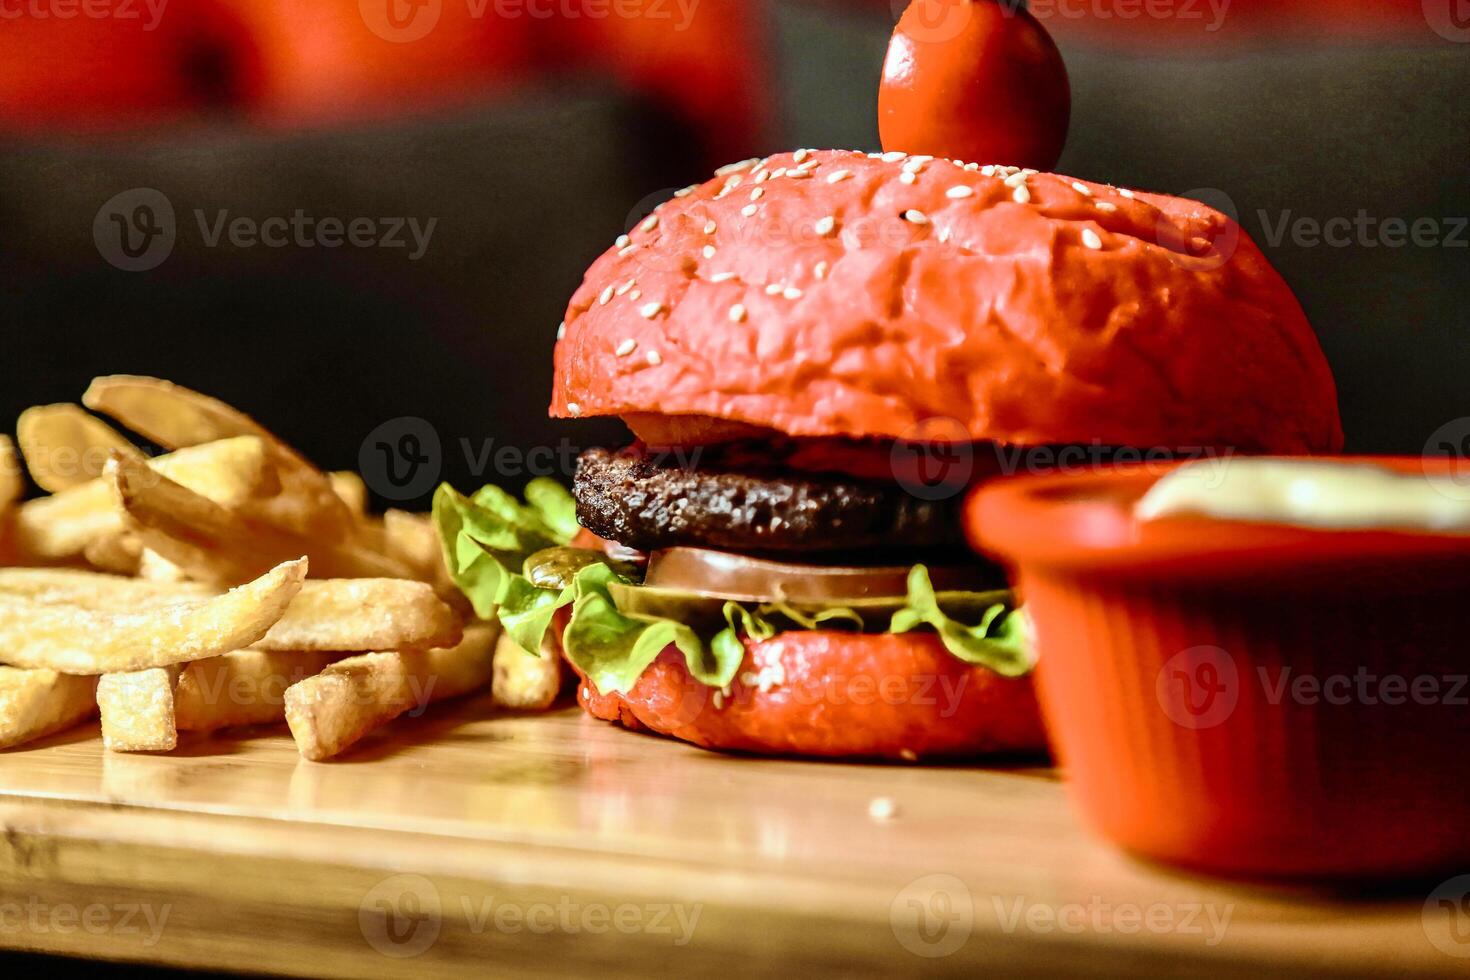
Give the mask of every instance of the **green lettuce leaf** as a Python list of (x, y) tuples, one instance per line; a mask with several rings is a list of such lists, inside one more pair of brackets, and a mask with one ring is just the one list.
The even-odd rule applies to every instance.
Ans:
[[(728, 687), (745, 657), (744, 638), (768, 639), (782, 629), (821, 629), (840, 624), (860, 631), (866, 627), (860, 613), (840, 606), (814, 612), (772, 602), (751, 610), (733, 601), (724, 605), (725, 629), (704, 637), (689, 625), (662, 616), (628, 613), (619, 608), (610, 587), (637, 584), (621, 566), (604, 561), (574, 562), (565, 574), (549, 578), (558, 588), (540, 587), (526, 576), (528, 560), (536, 553), (567, 546), (578, 532), (572, 495), (552, 480), (536, 480), (528, 488), (524, 504), (497, 487), (487, 487), (467, 498), (445, 484), (435, 495), (433, 515), (451, 577), (483, 619), (497, 615), (509, 635), (528, 652), (539, 655), (557, 612), (570, 606), (571, 614), (561, 642), (566, 655), (601, 692), (627, 693), (657, 656), (671, 644), (681, 651), (691, 675), (709, 687)], [(904, 633), (923, 627), (933, 628), (950, 653), (965, 662), (981, 665), (1007, 676), (1020, 676), (1033, 668), (1024, 615), (1003, 602), (989, 607), (978, 626), (966, 626), (943, 613), (926, 568), (917, 565), (909, 575), (906, 605), (892, 616), (889, 632)], [(529, 564), (539, 567), (547, 558)]]
[[(758, 641), (769, 639), (776, 634), (777, 628), (768, 622), (760, 610), (753, 612), (735, 602), (728, 602), (724, 605), (723, 612), (727, 627), (716, 635), (711, 642), (711, 648), (717, 662), (731, 664), (729, 675), (732, 679), (746, 655), (742, 636), (747, 636)], [(730, 682), (728, 678), (724, 683), (710, 686), (727, 687)]]
[(836, 623), (845, 623), (858, 631), (864, 630), (866, 624), (861, 614), (850, 608), (844, 607), (830, 607), (811, 614), (784, 602), (764, 603), (759, 609), (765, 615), (778, 614), (806, 630), (815, 631)]
[(543, 648), (544, 639), (558, 611), (574, 602), (576, 597), (575, 586), (569, 586), (561, 591), (538, 588), (521, 575), (510, 575), (508, 588), (499, 608), (498, 617), (507, 634), (522, 648), (539, 656)]
[(447, 568), (454, 583), (469, 600), (480, 618), (491, 618), (509, 595), (515, 575), (510, 569), (519, 569), (527, 557), (540, 550), (567, 543), (535, 507), (522, 504), (498, 488), (486, 487), (472, 498), (465, 497), (446, 484), (436, 492), (433, 504), (433, 519), (439, 535)]
[(581, 530), (577, 520), (575, 498), (564, 486), (552, 479), (543, 477), (532, 480), (527, 487), (525, 494), (527, 502), (544, 524), (551, 530), (561, 543), (569, 543)]
[(651, 663), (671, 643), (683, 653), (689, 674), (707, 686), (722, 688), (730, 685), (744, 657), (743, 645), (718, 640), (707, 646), (689, 626), (663, 618), (623, 615), (606, 587), (618, 577), (605, 565), (586, 567), (578, 575), (574, 588), (578, 593), (563, 641), (568, 658), (595, 684), (599, 692), (627, 693)]
[(946, 648), (953, 656), (967, 663), (984, 666), (1004, 676), (1017, 677), (1029, 673), (1035, 664), (1028, 640), (1024, 613), (1002, 604), (991, 607), (977, 626), (970, 627), (953, 620), (940, 609), (927, 568), (921, 565), (913, 567), (908, 579), (907, 606), (893, 615), (889, 632), (906, 633), (924, 625), (930, 626), (938, 633)]
[(743, 657), (743, 647), (735, 658), (729, 641), (709, 648), (689, 626), (661, 618), (622, 615), (608, 591), (609, 583), (632, 581), (600, 561), (580, 569), (571, 583), (561, 590), (538, 587), (519, 571), (535, 553), (567, 544), (576, 535), (575, 506), (569, 493), (552, 481), (533, 481), (524, 505), (497, 487), (486, 487), (469, 499), (444, 484), (434, 496), (434, 519), (451, 577), (483, 619), (497, 616), (509, 635), (524, 649), (538, 656), (558, 610), (572, 606), (572, 616), (562, 639), (567, 656), (601, 691), (626, 693), (663, 649), (672, 643), (683, 652), (691, 675), (712, 686), (728, 686)]

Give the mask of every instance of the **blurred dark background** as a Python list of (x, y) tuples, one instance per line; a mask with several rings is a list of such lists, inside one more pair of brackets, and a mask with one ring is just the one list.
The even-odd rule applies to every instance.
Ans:
[[(904, 0), (425, 0), (433, 29), (382, 0), (132, 0), (109, 16), (58, 16), (69, 0), (29, 0), (0, 21), (0, 426), (31, 404), (76, 399), (93, 374), (153, 373), (216, 395), (253, 413), (328, 468), (355, 467), (368, 434), (405, 417), (426, 419), (440, 436), (443, 476), (465, 487), (563, 471), (578, 448), (623, 439), (618, 423), (555, 424), (545, 418), (556, 324), (586, 265), (654, 204), (727, 160), (798, 146), (877, 148), (876, 89), (886, 43)], [(1200, 197), (1233, 211), (1298, 293), (1337, 373), (1350, 450), (1418, 453), (1437, 427), (1470, 411), (1470, 3), (1465, 0), (1033, 0), (1032, 9), (1058, 40), (1071, 72), (1075, 101), (1070, 142), (1059, 170), (1091, 179)], [(220, 221), (290, 219), (358, 224), (379, 245), (265, 244), (212, 238)], [(172, 235), (143, 236), (165, 208), (173, 210)], [(121, 227), (133, 231), (138, 257), (122, 251)]]

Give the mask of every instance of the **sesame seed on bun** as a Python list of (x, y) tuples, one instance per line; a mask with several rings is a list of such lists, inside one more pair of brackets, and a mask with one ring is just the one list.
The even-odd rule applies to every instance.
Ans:
[(594, 263), (571, 302), (556, 353), (553, 416), (701, 416), (797, 436), (905, 438), (930, 418), (955, 419), (968, 438), (1023, 445), (1083, 443), (1148, 447), (1218, 447), (1250, 452), (1335, 452), (1343, 446), (1334, 381), (1316, 338), (1291, 290), (1232, 219), (1198, 202), (1026, 170), (907, 155), (805, 150), (726, 166), (710, 181), (668, 201)]

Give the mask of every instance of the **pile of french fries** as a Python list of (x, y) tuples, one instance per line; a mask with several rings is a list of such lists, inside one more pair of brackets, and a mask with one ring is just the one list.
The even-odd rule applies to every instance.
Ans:
[[(326, 474), (247, 416), (218, 401), (154, 378), (109, 377), (94, 380), (81, 403), (32, 408), (18, 420), (16, 440), (0, 437), (0, 749), (18, 746), (100, 717), (104, 746), (116, 752), (166, 752), (178, 746), (180, 732), (206, 732), (286, 722), (303, 757), (314, 761), (332, 758), (402, 714), (491, 686), (499, 627), (473, 620), (447, 577), (433, 526), (425, 515), (391, 512), (379, 518), (368, 514), (366, 488), (357, 474)], [(517, 690), (513, 678), (506, 692), (518, 706), (548, 707), (556, 692), (543, 677), (536, 691)], [(165, 450), (152, 459), (100, 415)], [(23, 459), (35, 484), (51, 495), (24, 501)], [(514, 644), (500, 644), (503, 674)]]

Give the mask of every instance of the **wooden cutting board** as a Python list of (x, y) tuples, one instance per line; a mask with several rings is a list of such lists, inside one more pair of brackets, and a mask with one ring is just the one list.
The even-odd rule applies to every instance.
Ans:
[(485, 703), (468, 703), (397, 724), (335, 764), (302, 763), (284, 732), (192, 740), (171, 756), (106, 755), (92, 727), (0, 756), (0, 943), (2, 947), (196, 967), (309, 975), (404, 976), (726, 974), (760, 971), (810, 977), (935, 972), (971, 975), (1180, 974), (1259, 977), (1263, 974), (1468, 975), (1470, 919), (1424, 885), (1395, 896), (1344, 898), (1302, 891), (1250, 888), (1190, 877), (1138, 863), (1089, 838), (1074, 820), (1055, 771), (848, 765), (732, 758), (614, 729), (569, 710), (542, 716), (494, 716)]

